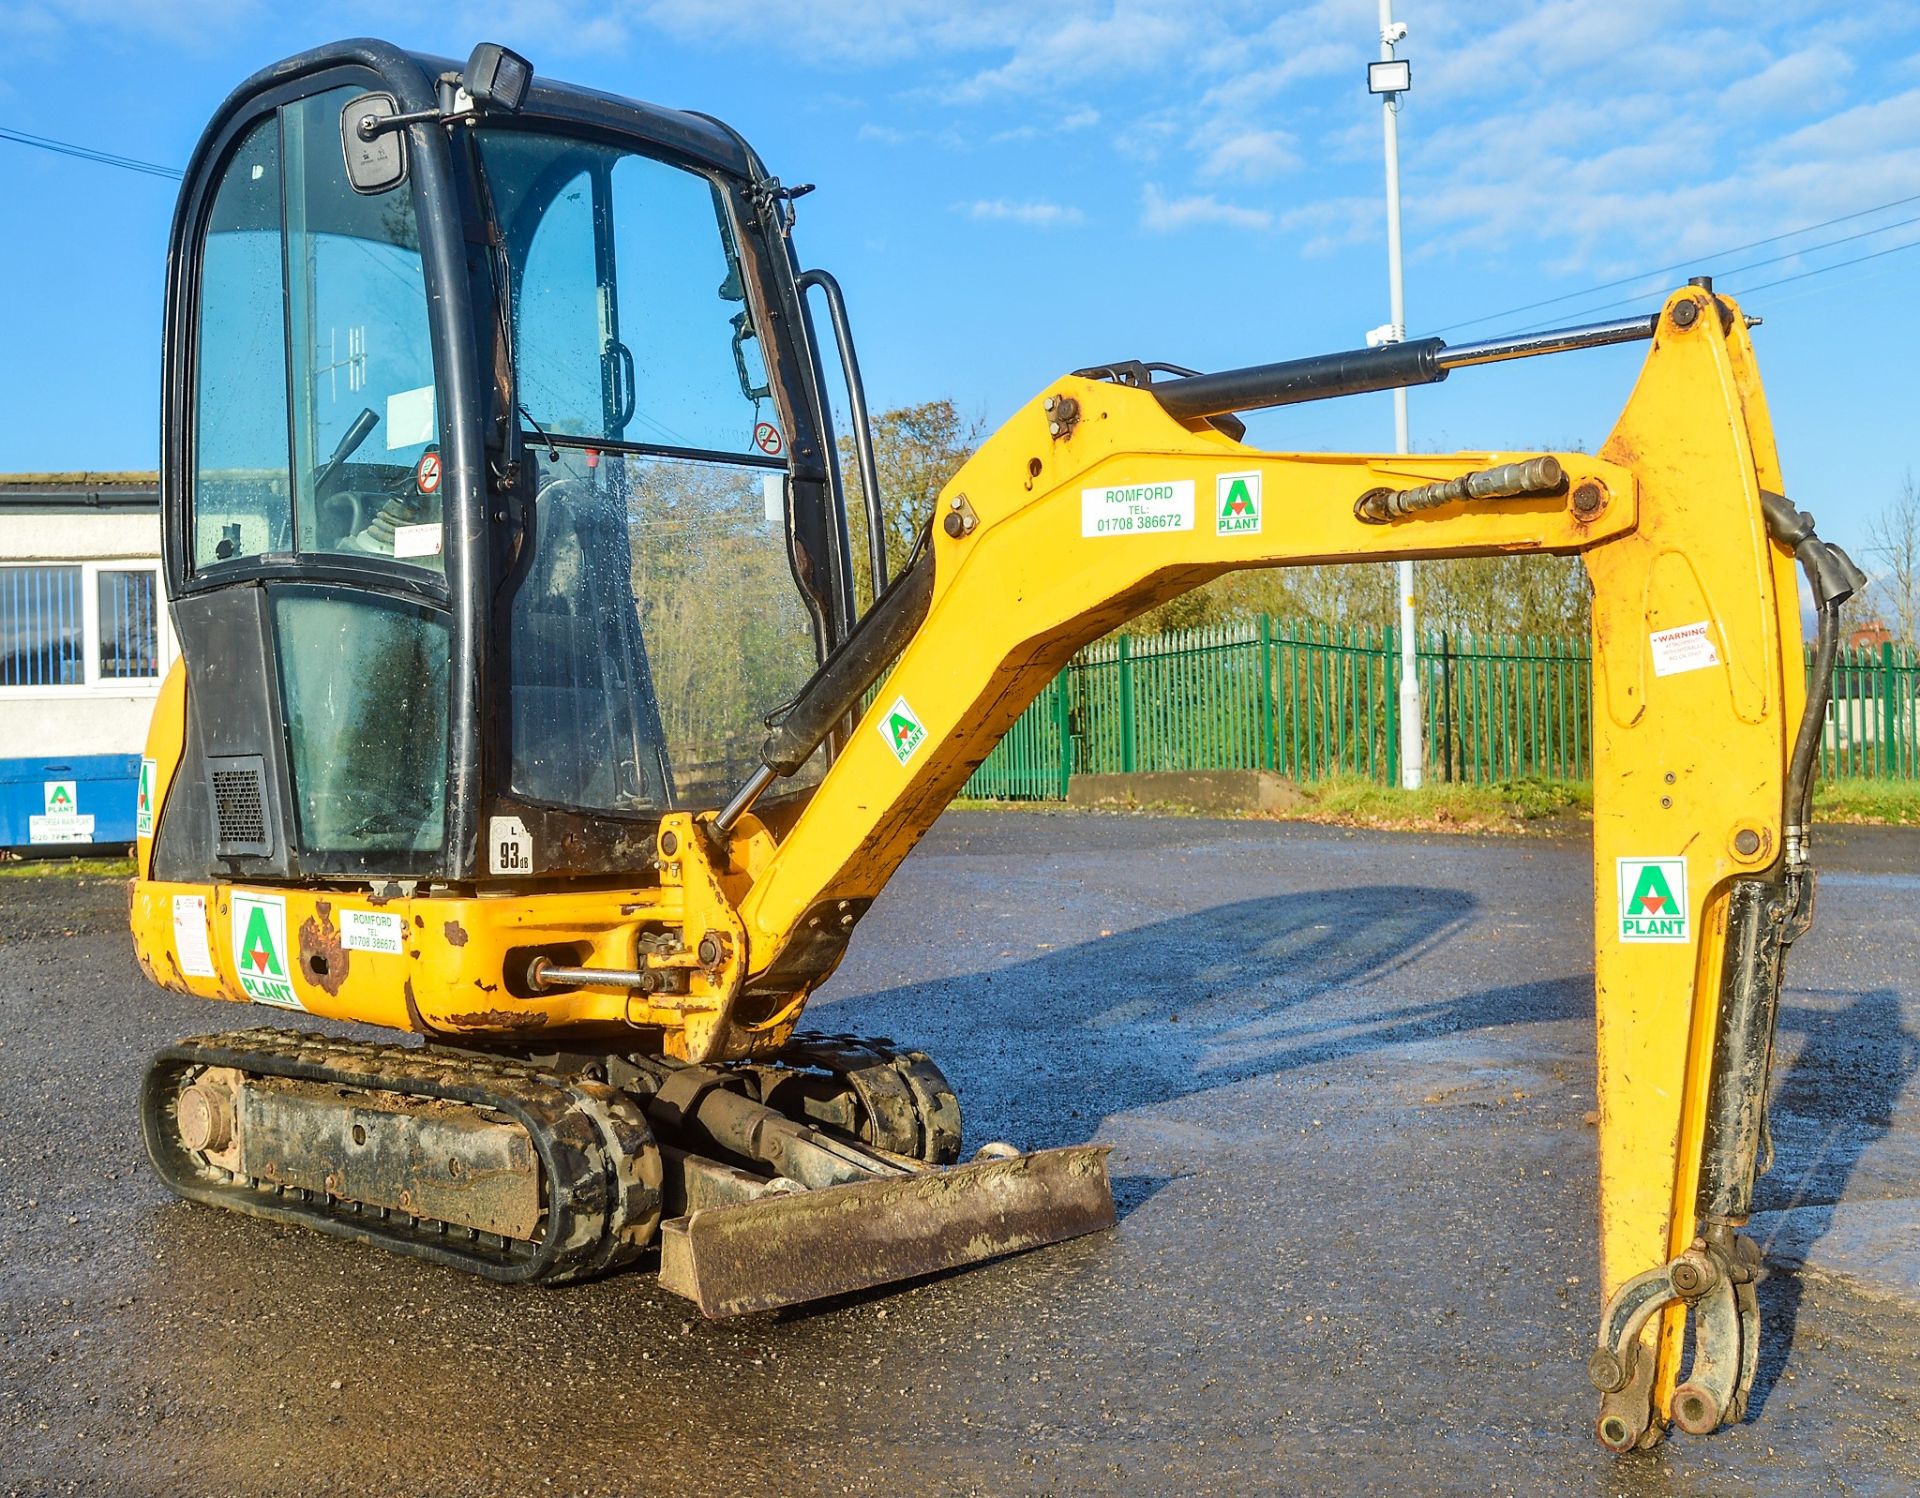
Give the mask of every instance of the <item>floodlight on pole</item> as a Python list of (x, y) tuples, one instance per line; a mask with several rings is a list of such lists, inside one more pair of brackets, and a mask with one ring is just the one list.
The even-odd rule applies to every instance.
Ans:
[[(1381, 60), (1368, 64), (1368, 91), (1382, 97), (1384, 117), (1390, 298), (1390, 323), (1369, 333), (1368, 344), (1405, 341), (1406, 332), (1404, 301), (1397, 119), (1400, 96), (1411, 88), (1410, 62), (1395, 55), (1395, 45), (1406, 38), (1408, 27), (1392, 19), (1392, 0), (1379, 0)], [(1397, 563), (1396, 577), (1399, 600), (1401, 672), (1399, 698), (1401, 784), (1408, 789), (1418, 789), (1423, 783), (1422, 707), (1417, 669), (1417, 623), (1412, 562)], [(1405, 388), (1394, 389), (1395, 451), (1404, 455), (1409, 449), (1407, 394)]]

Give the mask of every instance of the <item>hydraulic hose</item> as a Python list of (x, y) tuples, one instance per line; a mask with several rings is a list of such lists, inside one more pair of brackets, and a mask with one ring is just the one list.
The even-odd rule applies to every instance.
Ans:
[(1807, 578), (1814, 597), (1818, 619), (1814, 666), (1801, 721), (1789, 762), (1784, 797), (1784, 851), (1788, 871), (1796, 871), (1805, 864), (1817, 748), (1824, 728), (1839, 645), (1840, 607), (1865, 586), (1867, 579), (1841, 548), (1816, 537), (1813, 516), (1795, 508), (1785, 496), (1764, 489), (1760, 495), (1767, 528), (1775, 541), (1791, 549)]

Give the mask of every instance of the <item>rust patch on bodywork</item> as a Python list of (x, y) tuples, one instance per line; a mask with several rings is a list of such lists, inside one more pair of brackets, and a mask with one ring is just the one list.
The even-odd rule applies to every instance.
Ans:
[(468, 1013), (450, 1014), (445, 1017), (449, 1023), (465, 1030), (511, 1030), (516, 1031), (540, 1028), (547, 1023), (547, 1014), (536, 1010), (487, 1009)]
[(337, 996), (348, 972), (351, 957), (342, 944), (339, 930), (331, 920), (331, 902), (322, 900), (315, 903), (315, 914), (301, 924), (299, 935), (300, 972), (305, 980), (321, 988), (330, 995)]
[(440, 1033), (435, 1027), (426, 1021), (417, 1003), (410, 977), (403, 978), (403, 998), (409, 1021), (409, 1027), (413, 1032), (430, 1035)]
[(464, 947), (468, 940), (468, 934), (457, 919), (448, 919), (444, 925), (445, 938), (449, 945), (456, 947)]

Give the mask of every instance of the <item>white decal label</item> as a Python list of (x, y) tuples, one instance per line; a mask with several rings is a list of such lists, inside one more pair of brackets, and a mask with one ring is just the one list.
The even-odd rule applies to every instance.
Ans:
[(907, 764), (927, 738), (927, 730), (902, 696), (897, 699), (878, 724), (878, 731), (902, 765)]
[(1255, 472), (1218, 475), (1216, 483), (1216, 535), (1258, 535), (1262, 529), (1261, 488), (1262, 474)]
[(68, 814), (59, 816), (29, 815), (29, 841), (35, 845), (46, 844), (91, 843), (94, 839), (94, 818), (91, 814), (82, 816)]
[(1619, 934), (1621, 942), (1685, 943), (1690, 940), (1690, 908), (1688, 904), (1686, 859), (1677, 857), (1623, 857), (1616, 859), (1619, 908)]
[(442, 527), (439, 522), (399, 526), (394, 529), (393, 556), (398, 559), (432, 556), (440, 554), (442, 547)]
[(141, 762), (136, 795), (136, 837), (152, 837), (154, 830), (154, 786), (156, 771), (156, 761), (150, 758), (143, 758)]
[(401, 916), (393, 913), (357, 910), (345, 910), (341, 916), (341, 944), (344, 949), (365, 951), (387, 955), (402, 955), (405, 925)]
[(533, 871), (533, 849), (532, 840), (523, 822), (517, 817), (496, 816), (489, 819), (489, 871), (496, 875), (528, 874)]
[(237, 977), (242, 991), (255, 1002), (291, 1009), (303, 1008), (295, 993), (290, 977), (285, 928), (285, 899), (281, 896), (235, 892), (231, 898), (231, 938)]
[(432, 441), (436, 435), (435, 387), (431, 384), (391, 394), (386, 401), (386, 445), (389, 452)]
[(172, 903), (172, 912), (175, 954), (182, 973), (187, 976), (212, 978), (216, 975), (210, 948), (205, 896), (174, 896)]
[(1091, 488), (1082, 490), (1082, 533), (1084, 537), (1144, 534), (1193, 530), (1195, 509), (1194, 484), (1190, 479), (1160, 483)]
[(1712, 638), (1708, 620), (1671, 629), (1653, 632), (1650, 637), (1655, 675), (1661, 677), (1718, 666), (1721, 662)]

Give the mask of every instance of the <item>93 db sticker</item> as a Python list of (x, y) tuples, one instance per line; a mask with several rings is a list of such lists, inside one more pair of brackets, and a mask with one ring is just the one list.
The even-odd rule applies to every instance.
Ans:
[(1195, 486), (1191, 479), (1082, 489), (1082, 537), (1097, 537), (1188, 531), (1194, 530)]
[(1690, 940), (1690, 908), (1688, 902), (1686, 860), (1678, 857), (1622, 857), (1617, 860), (1620, 941), (1629, 942), (1684, 943)]
[(303, 1008), (292, 986), (287, 958), (285, 899), (281, 896), (234, 892), (231, 901), (231, 935), (233, 958), (240, 987), (248, 998), (256, 1002), (289, 1009)]
[(496, 875), (530, 874), (533, 870), (533, 856), (532, 839), (521, 818), (509, 816), (492, 816), (489, 825), (489, 870)]
[(882, 717), (878, 725), (879, 732), (901, 764), (907, 764), (927, 738), (927, 731), (902, 695), (893, 704)]

